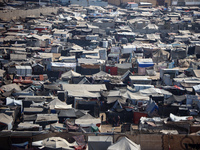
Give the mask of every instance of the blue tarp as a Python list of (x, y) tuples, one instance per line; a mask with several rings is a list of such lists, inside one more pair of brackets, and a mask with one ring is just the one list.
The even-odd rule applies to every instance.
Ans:
[(150, 67), (154, 66), (154, 63), (148, 62), (149, 63), (143, 62), (145, 63), (139, 62), (138, 61), (138, 66), (142, 68)]

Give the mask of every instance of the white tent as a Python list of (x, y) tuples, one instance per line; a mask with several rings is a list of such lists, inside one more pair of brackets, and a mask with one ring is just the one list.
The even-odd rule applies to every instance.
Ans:
[(168, 98), (172, 96), (172, 93), (169, 92), (165, 90), (157, 88), (147, 88), (149, 89), (145, 89), (138, 91), (142, 94), (150, 96), (151, 95), (164, 95), (165, 98)]
[(71, 109), (72, 107), (72, 105), (68, 105), (64, 102), (63, 102), (58, 99), (55, 99), (48, 104), (48, 105), (50, 108), (50, 110), (59, 109)]
[(95, 125), (102, 123), (101, 122), (100, 118), (95, 118), (90, 115), (91, 114), (87, 114), (75, 120), (75, 124), (80, 125), (82, 127), (87, 127)]
[(7, 125), (7, 130), (11, 130), (13, 126), (13, 118), (12, 117), (7, 115), (3, 113), (0, 113), (0, 119), (1, 117), (0, 122), (0, 124), (3, 124)]
[(51, 149), (55, 149), (62, 148), (66, 150), (74, 150), (74, 148), (70, 148), (77, 145), (77, 143), (76, 142), (72, 143), (70, 143), (64, 139), (59, 137), (49, 137), (51, 138), (47, 138), (41, 141), (37, 141), (33, 142), (32, 143), (33, 146), (37, 146), (38, 148), (38, 146), (45, 147)]
[(114, 144), (110, 146), (109, 146), (107, 150), (141, 150), (141, 149), (140, 145), (135, 144), (135, 143), (128, 139), (128, 138), (125, 137), (119, 140), (119, 141)]
[(82, 75), (78, 73), (73, 71), (74, 70), (70, 70), (70, 71), (63, 73), (61, 76), (62, 79), (65, 80), (71, 79), (73, 77), (79, 77)]
[(6, 105), (13, 106), (21, 106), (21, 111), (23, 107), (22, 106), (22, 100), (16, 100), (9, 97), (7, 97), (6, 100)]

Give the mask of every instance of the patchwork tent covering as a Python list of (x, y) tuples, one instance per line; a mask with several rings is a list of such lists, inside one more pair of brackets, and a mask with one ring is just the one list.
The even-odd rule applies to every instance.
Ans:
[(158, 50), (153, 53), (153, 58), (152, 56), (153, 62), (155, 62), (156, 63), (166, 61), (169, 59), (170, 53), (162, 49), (160, 49)]

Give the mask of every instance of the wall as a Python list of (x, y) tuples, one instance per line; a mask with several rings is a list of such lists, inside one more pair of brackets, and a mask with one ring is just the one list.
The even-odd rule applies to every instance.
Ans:
[[(140, 144), (142, 150), (179, 150), (186, 149), (184, 144), (198, 144), (200, 140), (200, 136), (194, 135), (186, 135), (184, 134), (174, 135), (150, 134), (140, 134), (138, 132), (132, 134), (134, 135), (121, 133), (122, 134), (109, 135), (113, 137), (113, 141), (114, 143), (126, 136), (127, 137), (132, 141), (136, 143), (136, 144)], [(94, 136), (99, 134), (90, 133), (88, 134), (75, 132), (65, 133), (60, 132), (56, 133), (51, 133), (41, 134), (33, 136), (31, 132), (26, 132), (25, 134), (15, 132), (11, 136), (10, 133), (2, 133), (0, 137), (0, 148), (8, 149), (8, 148), (11, 143), (11, 142), (20, 143), (27, 141), (31, 142), (34, 141), (42, 140), (49, 137), (60, 137), (66, 139), (69, 143), (73, 142), (72, 137), (73, 136), (80, 135), (84, 135), (84, 136), (87, 142), (88, 136)]]
[(120, 6), (122, 4), (124, 4), (128, 2), (134, 2), (134, 0), (108, 0), (108, 3), (113, 5)]
[(89, 5), (99, 6), (103, 6), (104, 7), (108, 5), (108, 3), (103, 1), (90, 0), (86, 1), (88, 0), (75, 0), (71, 1), (71, 4), (78, 4), (78, 5), (87, 7)]
[(9, 20), (14, 19), (24, 18), (28, 16), (33, 16), (33, 15), (37, 17), (40, 16), (40, 12), (41, 13), (45, 15), (49, 14), (53, 12), (53, 13), (57, 14), (57, 12), (59, 8), (57, 7), (47, 7), (43, 8), (32, 9), (26, 10), (1, 10), (0, 13), (0, 17), (1, 19), (9, 21)]
[(135, 0), (136, 3), (143, 2), (147, 2), (152, 3), (153, 6), (156, 6), (157, 2), (157, 0)]

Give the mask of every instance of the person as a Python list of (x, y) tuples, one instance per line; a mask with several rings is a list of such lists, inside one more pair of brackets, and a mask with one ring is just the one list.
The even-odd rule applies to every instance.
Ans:
[(113, 118), (113, 127), (117, 126), (116, 125), (116, 121), (114, 116)]
[(121, 125), (120, 124), (120, 116), (118, 114), (118, 119), (117, 126)]
[(103, 122), (104, 117), (102, 113), (101, 117), (101, 121), (103, 124)]

